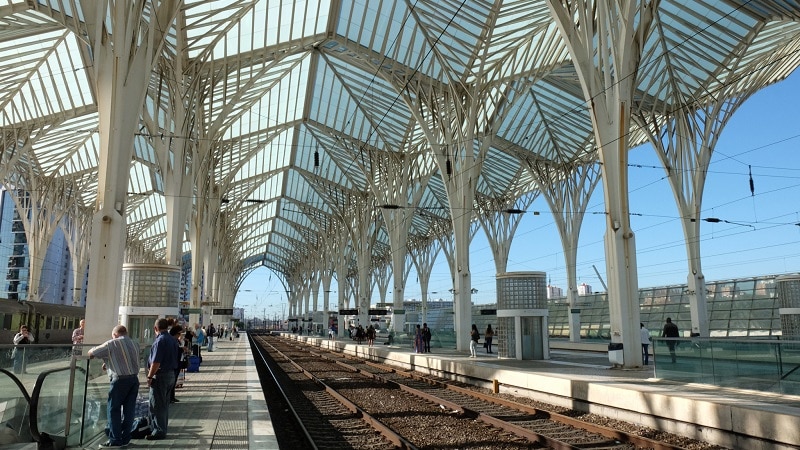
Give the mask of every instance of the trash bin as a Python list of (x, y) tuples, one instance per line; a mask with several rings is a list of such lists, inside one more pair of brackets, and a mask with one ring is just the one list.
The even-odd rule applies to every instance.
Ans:
[(199, 372), (200, 362), (200, 358), (197, 356), (192, 355), (194, 356), (189, 356), (188, 361), (189, 362), (187, 370), (189, 372)]
[(609, 362), (613, 364), (623, 365), (623, 343), (610, 343), (608, 346), (608, 352)]

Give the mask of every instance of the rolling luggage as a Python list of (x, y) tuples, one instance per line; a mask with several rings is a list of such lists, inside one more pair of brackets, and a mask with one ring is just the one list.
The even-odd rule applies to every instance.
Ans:
[(197, 356), (189, 356), (188, 360), (189, 364), (187, 370), (189, 372), (199, 372), (200, 360), (201, 359)]

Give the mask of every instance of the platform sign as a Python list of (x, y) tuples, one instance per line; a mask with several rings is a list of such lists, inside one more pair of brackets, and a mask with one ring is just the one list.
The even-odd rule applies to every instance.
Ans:
[(200, 308), (182, 308), (181, 310), (182, 314), (202, 314), (202, 309)]
[(393, 307), (393, 303), (385, 302), (380, 302), (375, 305), (379, 308)]
[(495, 315), (497, 314), (497, 310), (495, 309), (484, 309), (480, 310), (480, 312), (481, 315)]
[(212, 309), (212, 314), (215, 315), (233, 315), (233, 308), (216, 308)]
[(394, 315), (402, 315), (406, 314), (406, 310), (404, 309), (394, 309), (393, 312)]
[(383, 309), (369, 309), (368, 312), (369, 315), (385, 315), (389, 314), (387, 310)]
[(337, 313), (340, 315), (356, 315), (358, 314), (358, 310), (356, 309), (342, 309)]

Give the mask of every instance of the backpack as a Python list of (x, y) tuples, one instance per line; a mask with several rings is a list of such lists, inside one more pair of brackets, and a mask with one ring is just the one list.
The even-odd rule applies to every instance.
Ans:
[(151, 429), (148, 417), (139, 417), (134, 419), (131, 431), (131, 438), (136, 439), (144, 439), (147, 435), (151, 434)]

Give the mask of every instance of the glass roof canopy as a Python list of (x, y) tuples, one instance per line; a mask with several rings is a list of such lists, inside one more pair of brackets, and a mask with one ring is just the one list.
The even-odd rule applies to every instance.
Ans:
[[(349, 221), (351, 198), (367, 197), (378, 218), (381, 206), (395, 202), (380, 187), (391, 186), (390, 172), (401, 163), (416, 181), (427, 179), (410, 232), (414, 243), (437, 238), (440, 220), (450, 215), (441, 172), (433, 155), (440, 145), (430, 143), (418, 121), (419, 110), (432, 107), (438, 94), (459, 85), (481, 95), (482, 110), (476, 124), (478, 130), (497, 130), (490, 136), (476, 134), (475, 148), (489, 142), (477, 190), (480, 198), (514, 199), (537, 189), (521, 158), (531, 158), (558, 166), (595, 159), (595, 143), (587, 106), (568, 51), (544, 1), (478, 1), (426, 0), (413, 3), (387, 0), (282, 1), (278, 0), (183, 1), (156, 69), (152, 72), (131, 168), (127, 209), (129, 237), (146, 244), (158, 258), (166, 254), (168, 193), (155, 147), (166, 144), (173, 159), (186, 152), (188, 161), (210, 161), (208, 172), (193, 174), (199, 182), (213, 184), (219, 198), (194, 199), (217, 202), (235, 242), (228, 255), (242, 262), (242, 273), (261, 264), (286, 275), (305, 267), (307, 257)], [(8, 186), (32, 189), (51, 179), (63, 179), (73, 187), (74, 214), (91, 214), (97, 193), (97, 166), (100, 152), (92, 57), (82, 9), (93, 2), (58, 0), (38, 1), (0, 0), (0, 101), (3, 141), (0, 170)], [(737, 95), (783, 79), (800, 64), (800, 4), (795, 1), (700, 1), (664, 0), (658, 3), (657, 24), (644, 43), (642, 66), (637, 78), (636, 109), (656, 115), (674, 108), (674, 97), (702, 105), (705, 99)], [(170, 115), (176, 102), (199, 102), (193, 129), (178, 126)], [(388, 261), (387, 232), (373, 250), (375, 261)], [(632, 130), (631, 146), (646, 142), (645, 134)], [(140, 2), (146, 11), (162, 2)]]

